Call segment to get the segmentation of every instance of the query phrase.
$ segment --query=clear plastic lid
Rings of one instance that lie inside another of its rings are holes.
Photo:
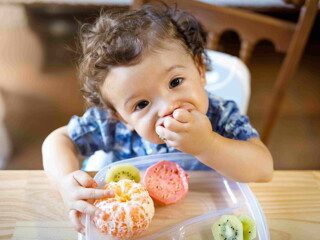
[[[245,214],[251,216],[257,224],[257,240],[269,240],[269,235],[268,228],[264,214],[258,202],[247,184],[239,183],[225,177],[213,170],[207,170],[204,175],[204,170],[195,170],[189,171],[194,165],[200,163],[197,159],[191,155],[183,153],[167,153],[133,158],[113,163],[100,170],[94,178],[101,189],[105,184],[104,180],[107,170],[111,167],[118,164],[129,163],[140,169],[141,179],[143,179],[144,171],[152,165],[162,160],[166,160],[174,162],[180,165],[189,174],[189,191],[185,198],[174,204],[167,206],[163,206],[155,205],[155,214],[148,229],[137,239],[144,240],[178,239],[203,240],[213,239],[211,227],[215,221],[219,219],[222,215],[240,215]],[[86,232],[86,236],[79,235],[79,240],[103,240],[108,239],[107,236],[101,233],[96,229],[89,216],[86,216],[85,220]]]

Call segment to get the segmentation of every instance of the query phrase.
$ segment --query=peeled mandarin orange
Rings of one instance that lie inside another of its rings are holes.
[[[115,197],[99,199],[94,202],[94,205],[106,213],[104,219],[95,216],[92,220],[100,232],[104,233],[110,236],[114,239],[119,240],[131,239],[139,235],[147,229],[154,215],[154,211],[155,211],[153,202],[148,192],[142,184],[136,183],[133,180],[123,179],[117,182],[112,182],[106,185],[103,189],[112,190],[115,192]]]

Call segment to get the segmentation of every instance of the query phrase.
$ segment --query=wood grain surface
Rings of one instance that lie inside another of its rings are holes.
[[[0,239],[77,239],[77,233],[73,230],[69,221],[61,198],[57,190],[50,182],[43,171],[0,171]],[[269,227],[271,239],[279,240],[320,239],[320,171],[276,171],[272,181],[268,183],[251,183],[249,185],[259,202],[266,216]],[[195,211],[186,215],[195,215],[202,209],[197,206],[188,206]],[[167,219],[163,224],[171,222]],[[199,195],[199,200],[204,198]],[[203,173],[201,177],[207,177]],[[158,221],[160,225],[162,221]],[[195,198],[198,196],[191,196]]]

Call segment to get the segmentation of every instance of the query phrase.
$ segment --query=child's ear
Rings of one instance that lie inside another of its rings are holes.
[[[197,68],[199,68],[199,71],[201,79],[202,85],[205,86],[207,82],[206,80],[206,76],[205,72],[206,74],[205,66],[203,65]]]
[[[200,75],[202,85],[205,86],[207,82],[206,81],[206,70],[204,62],[204,58],[200,55],[196,56],[196,65]]]
[[[118,112],[111,110],[109,110],[109,112],[112,117],[113,118],[121,122],[131,131],[135,130],[134,129],[130,124],[126,122]]]

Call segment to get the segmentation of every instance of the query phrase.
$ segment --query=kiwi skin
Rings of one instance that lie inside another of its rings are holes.
[[[141,182],[140,181],[140,173],[138,169],[132,165],[130,164],[119,164],[112,167],[108,170],[106,174],[105,181],[107,184],[111,182],[117,182],[122,179],[126,179],[133,180],[137,183]]]
[[[241,222],[236,216],[232,215],[222,215],[219,220],[216,221],[213,225],[211,229],[214,237],[214,240],[243,240],[243,227]]]

